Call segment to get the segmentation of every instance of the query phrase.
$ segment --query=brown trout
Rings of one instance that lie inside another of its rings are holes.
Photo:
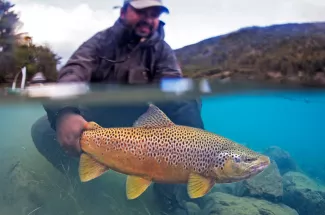
[[[269,157],[263,155],[253,151],[246,147],[228,139],[202,129],[185,126],[175,125],[156,105],[150,104],[148,110],[136,120],[132,127],[120,128],[103,128],[94,122],[89,122],[86,129],[83,133],[80,140],[82,152],[80,159],[79,174],[82,183],[98,177],[110,169],[123,174],[127,174],[126,187],[126,194],[128,199],[134,199],[141,195],[150,185],[152,182],[161,183],[187,183],[188,195],[192,198],[202,197],[209,192],[215,183],[229,183],[247,179],[256,175],[263,171],[270,163]]]

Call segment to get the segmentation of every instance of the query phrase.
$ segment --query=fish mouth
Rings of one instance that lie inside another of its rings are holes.
[[[259,165],[254,165],[249,168],[249,171],[252,173],[258,173],[264,170],[269,164],[269,162],[265,161],[264,162],[257,164]]]
[[[270,163],[270,161],[268,157],[263,157],[262,159],[262,163],[260,160],[257,164],[256,162],[248,167],[246,170],[247,174],[246,173],[244,177],[247,178],[251,176],[256,175],[259,173],[260,173],[268,167]]]

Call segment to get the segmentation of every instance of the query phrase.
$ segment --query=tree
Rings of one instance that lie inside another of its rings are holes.
[[[42,72],[48,81],[55,81],[56,79],[57,71],[56,66],[60,63],[61,57],[52,52],[52,51],[47,45],[37,45],[33,43],[32,38],[28,33],[17,33],[22,24],[19,20],[18,15],[9,10],[15,6],[7,1],[1,0],[0,1],[0,72],[0,83],[7,82],[11,80],[14,76],[22,67],[26,66],[27,72],[27,79],[32,77],[36,72]]]
[[[9,10],[15,6],[8,1],[0,0],[0,82],[4,82],[5,79],[8,74],[8,72],[13,70],[14,69],[13,62],[13,57],[12,52],[14,47],[15,39],[15,32],[18,25],[19,27],[19,20],[17,14]]]

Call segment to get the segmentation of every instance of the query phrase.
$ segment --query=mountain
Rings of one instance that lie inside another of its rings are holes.
[[[325,86],[325,22],[316,22],[314,23],[292,23],[288,24],[274,25],[263,27],[254,26],[240,29],[231,33],[207,39],[197,43],[175,50],[176,54],[185,76],[195,78],[202,77],[227,78],[240,80],[243,79],[249,79],[263,81],[274,81],[284,83],[294,83],[306,85],[310,85]]]

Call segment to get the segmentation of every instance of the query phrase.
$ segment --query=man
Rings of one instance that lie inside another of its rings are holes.
[[[141,84],[148,84],[157,82],[166,77],[183,77],[173,50],[164,40],[164,23],[158,19],[163,12],[169,13],[168,9],[158,0],[129,0],[124,2],[120,12],[120,16],[113,26],[97,33],[85,42],[76,50],[63,68],[59,72],[58,82],[79,82],[102,83]],[[40,153],[60,171],[64,171],[63,165],[70,163],[70,169],[74,170],[73,174],[77,174],[77,164],[72,157],[78,158],[80,151],[79,138],[86,121],[95,121],[104,127],[129,126],[149,107],[144,104],[131,106],[89,107],[54,106],[44,105],[47,115],[35,122],[31,129],[33,141]],[[196,127],[203,128],[203,123],[200,115],[201,105],[198,100],[191,100],[157,104],[175,123]]]

